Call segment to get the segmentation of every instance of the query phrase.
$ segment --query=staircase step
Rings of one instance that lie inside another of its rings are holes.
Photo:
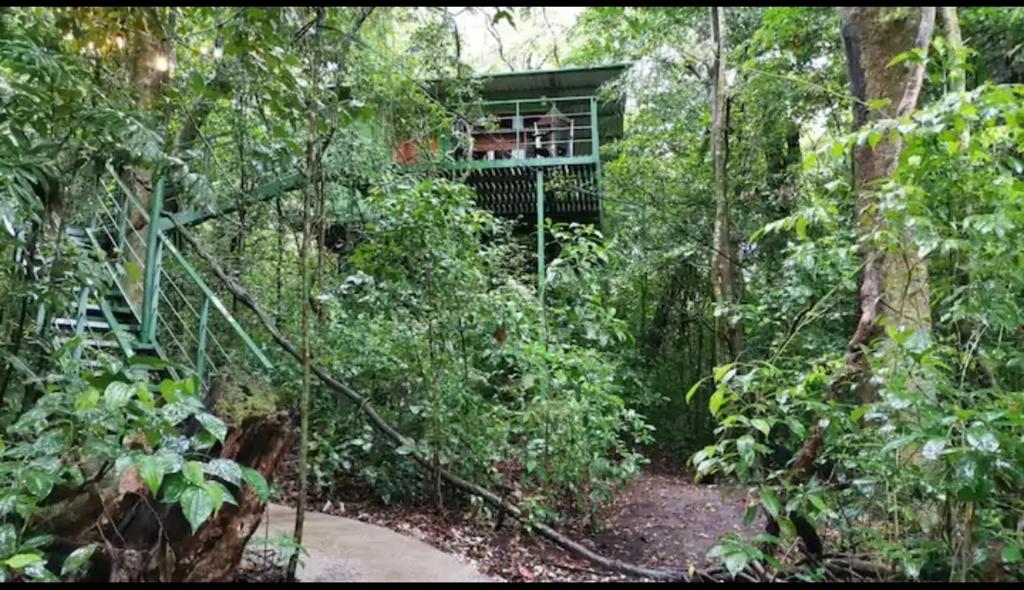
[[[131,317],[134,321],[134,312],[131,308],[120,305],[111,305],[111,312],[120,320],[120,316]],[[86,306],[86,313],[102,317],[103,313],[102,310],[98,304],[90,302]],[[122,322],[123,325],[126,322]]]
[[[118,348],[119,344],[113,340],[102,340],[85,338],[82,344],[86,348],[104,348],[108,349],[113,348]],[[66,337],[57,337],[55,340],[59,346],[62,346],[72,338]]]
[[[78,327],[79,323],[75,318],[55,318],[53,322],[55,328],[73,331]],[[87,317],[84,321],[86,329],[93,331],[108,331],[111,329],[109,324],[106,321],[90,319]]]

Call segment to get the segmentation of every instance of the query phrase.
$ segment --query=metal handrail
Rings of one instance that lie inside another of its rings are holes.
[[[138,213],[147,224],[147,236],[142,236],[132,224],[120,224],[117,243],[124,255],[123,243],[137,260],[139,254],[122,233],[131,230],[137,238],[145,238],[147,262],[145,272],[143,303],[140,318],[143,327],[142,340],[154,336],[159,325],[174,342],[191,367],[201,374],[206,367],[215,371],[216,367],[206,344],[210,340],[226,360],[229,354],[210,328],[206,310],[212,305],[264,368],[273,367],[269,360],[197,271],[174,245],[162,229],[168,225],[158,209],[162,204],[163,180],[158,180],[154,196],[153,211],[147,212],[133,192],[124,182],[108,162],[107,170],[125,197],[124,207],[116,198],[111,198],[122,220],[129,217],[129,210]],[[198,312],[175,276],[169,273],[160,260],[165,249],[183,271],[188,282],[201,293],[203,313]],[[196,346],[195,358],[178,339],[164,314],[159,313],[161,299]],[[198,328],[193,332],[168,295],[156,287],[158,280],[164,280],[174,291],[197,321]],[[118,222],[102,198],[101,203],[108,219],[116,226]],[[105,229],[112,242],[114,237]],[[155,216],[157,223],[152,223]]]

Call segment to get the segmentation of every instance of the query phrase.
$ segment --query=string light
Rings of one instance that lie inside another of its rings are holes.
[[[153,60],[153,68],[160,72],[167,72],[170,68],[170,64],[166,55],[158,54]]]

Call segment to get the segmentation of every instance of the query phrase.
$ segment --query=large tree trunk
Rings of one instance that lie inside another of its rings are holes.
[[[717,319],[716,362],[722,364],[735,360],[740,354],[743,344],[742,329],[733,317],[733,308],[739,301],[739,284],[741,279],[736,261],[736,250],[731,236],[732,228],[727,182],[727,137],[726,80],[726,53],[724,7],[711,7],[712,30],[716,48],[716,58],[713,70],[711,99],[712,103],[712,155],[714,171],[714,196],[716,209],[713,233],[712,285],[716,303],[720,309],[728,309],[730,313]]]
[[[878,184],[893,173],[904,144],[885,137],[873,148],[866,143],[855,148],[853,152],[857,223],[861,255],[865,261],[860,287],[860,321],[847,347],[846,360],[852,373],[859,376],[859,396],[865,402],[874,400],[878,393],[869,378],[865,350],[884,324],[917,331],[929,331],[931,323],[926,263],[906,228],[890,228],[879,212]],[[924,79],[924,64],[907,62],[887,68],[894,56],[915,49],[927,52],[934,25],[936,8],[845,7],[839,9],[852,95],[858,100],[854,107],[855,129],[875,120],[903,116],[915,109]],[[901,238],[896,248],[880,246],[874,241],[881,232],[893,232]],[[867,105],[886,99],[889,104],[870,110]]]
[[[129,64],[130,84],[138,95],[138,108],[144,112],[153,110],[175,64],[174,46],[172,42],[174,26],[173,18],[163,18],[158,8],[138,8],[129,39]],[[140,271],[145,269],[147,244],[146,235],[148,226],[142,214],[126,203],[129,213],[129,227],[126,238],[126,260],[134,264]],[[133,192],[148,215],[155,184],[153,171],[140,166],[127,166],[123,174],[125,183]],[[123,285],[130,301],[137,307],[141,306],[143,298],[143,286],[141,281],[127,276]]]

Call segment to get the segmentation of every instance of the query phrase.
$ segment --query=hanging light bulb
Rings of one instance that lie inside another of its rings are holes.
[[[167,72],[170,68],[170,64],[166,55],[159,54],[154,57],[152,64],[153,68],[160,72]]]

